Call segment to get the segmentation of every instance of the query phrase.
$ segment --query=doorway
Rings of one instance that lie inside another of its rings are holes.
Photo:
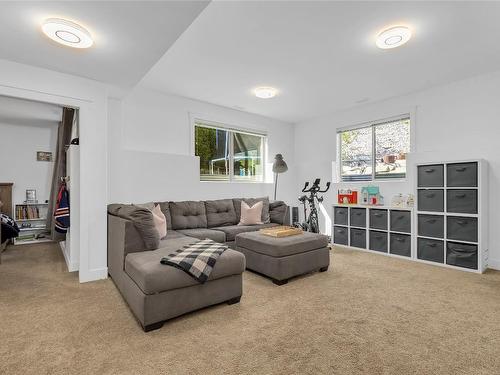
[[[64,186],[67,191],[73,190],[68,202],[68,218],[70,224],[72,217],[79,214],[79,144],[72,144],[71,139],[78,139],[78,109],[60,105],[0,95],[0,161],[0,191],[2,227],[2,249],[5,261],[6,253],[15,255],[15,246],[35,246],[48,242],[54,242],[61,247],[69,271],[77,271],[79,260],[79,227],[72,231],[68,229],[67,233],[57,233],[54,224],[57,220],[54,216],[55,209],[58,205],[57,197]],[[66,134],[61,130],[66,124]],[[75,222],[80,222],[76,216]],[[64,134],[64,141],[60,140]]]

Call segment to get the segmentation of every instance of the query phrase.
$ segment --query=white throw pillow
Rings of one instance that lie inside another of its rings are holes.
[[[156,205],[151,211],[152,213],[155,227],[159,234],[161,240],[162,239],[167,236],[167,227],[166,218],[165,216],[161,210],[159,205]]]
[[[238,225],[252,225],[263,224],[261,220],[262,211],[263,207],[263,201],[256,202],[251,208],[245,201],[241,201],[241,214],[240,221]]]

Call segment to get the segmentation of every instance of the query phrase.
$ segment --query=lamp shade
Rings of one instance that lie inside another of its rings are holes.
[[[274,162],[272,167],[272,171],[277,174],[286,172],[288,169],[288,167],[286,163],[283,159],[283,156],[280,154],[276,154]]]

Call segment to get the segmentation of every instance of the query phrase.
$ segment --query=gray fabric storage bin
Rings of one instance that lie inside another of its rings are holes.
[[[470,162],[468,163],[455,163],[447,165],[447,187],[478,187],[478,167],[476,162]]]
[[[447,191],[447,211],[455,213],[466,213],[475,214],[478,212],[477,191],[476,189],[451,189]]]
[[[334,224],[345,225],[349,224],[348,223],[348,208],[346,207],[334,207]]]
[[[392,254],[409,257],[411,256],[411,235],[400,234],[394,233],[390,233],[390,253]]]
[[[417,258],[420,259],[440,263],[444,263],[444,241],[440,240],[435,240],[422,238],[418,238],[417,249]]]
[[[350,231],[350,246],[360,248],[366,249],[366,230],[362,229],[351,228]]]
[[[348,229],[345,227],[338,226],[334,226],[334,243],[342,245],[348,245]]]
[[[388,250],[388,245],[387,232],[377,231],[370,230],[369,237],[369,249],[372,250],[382,252],[387,252]]]
[[[350,224],[351,226],[360,227],[366,227],[366,209],[364,208],[350,208]]]
[[[477,218],[468,217],[448,216],[447,219],[447,238],[449,239],[462,241],[477,242],[478,240],[478,223]]]
[[[447,253],[446,262],[447,264],[461,267],[465,268],[476,269],[478,268],[478,250],[477,245],[473,245],[454,242],[447,242]]]
[[[423,236],[429,237],[444,238],[444,216],[436,215],[432,215],[418,214],[418,235]]]
[[[390,210],[390,227],[391,231],[396,231],[400,232],[411,233],[411,211],[395,210]]]
[[[444,212],[444,189],[419,189],[418,192],[418,210],[421,211]]]
[[[434,165],[424,165],[418,167],[418,187],[444,187],[444,165],[440,164]]]
[[[388,217],[387,216],[387,210],[383,209],[370,209],[369,211],[370,225],[369,223],[370,228],[378,229],[387,230]]]

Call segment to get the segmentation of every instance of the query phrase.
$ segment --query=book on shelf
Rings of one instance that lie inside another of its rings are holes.
[[[35,206],[27,205],[17,205],[16,208],[16,220],[24,220],[41,219],[39,207]]]

